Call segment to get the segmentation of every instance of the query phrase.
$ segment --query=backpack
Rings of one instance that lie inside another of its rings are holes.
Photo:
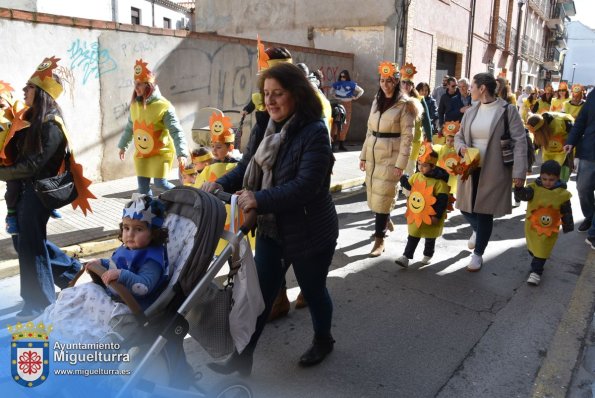
[[[333,123],[339,126],[339,130],[344,123],[345,125],[346,119],[346,112],[347,114],[345,107],[339,103],[334,103],[332,106],[332,113]]]

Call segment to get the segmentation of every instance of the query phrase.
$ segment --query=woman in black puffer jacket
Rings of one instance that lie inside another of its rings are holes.
[[[258,319],[255,331],[249,344],[241,354],[236,353],[224,364],[209,364],[214,371],[227,374],[237,371],[244,375],[251,374],[252,355],[287,269],[292,264],[297,280],[310,309],[314,331],[313,345],[300,358],[301,366],[310,366],[321,362],[333,348],[334,341],[331,335],[332,302],[326,287],[326,280],[338,237],[338,218],[329,190],[333,159],[328,132],[321,118],[322,110],[318,97],[300,69],[284,62],[261,73],[259,84],[270,119],[265,130],[257,128],[253,130],[247,150],[238,166],[215,183],[207,183],[202,187],[209,192],[221,187],[228,192],[242,191],[237,203],[243,211],[254,209],[259,213],[255,257],[262,292],[266,307]]]

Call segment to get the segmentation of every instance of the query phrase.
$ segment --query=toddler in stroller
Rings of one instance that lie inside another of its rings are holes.
[[[162,194],[159,202],[151,199],[150,203],[161,203],[166,215],[161,228],[169,230],[169,241],[164,252],[167,257],[162,268],[166,279],[145,285],[146,289],[133,283],[130,292],[112,276],[104,276],[111,272],[103,266],[100,260],[86,266],[96,282],[107,282],[108,288],[117,291],[117,300],[112,300],[105,288],[95,283],[80,284],[64,290],[60,296],[77,295],[81,307],[76,311],[68,308],[69,320],[64,317],[63,334],[59,335],[60,327],[56,321],[58,312],[55,304],[44,314],[45,318],[34,321],[54,325],[51,338],[59,342],[118,343],[123,351],[130,354],[131,362],[114,365],[121,369],[132,368],[132,375],[123,379],[115,378],[107,381],[106,389],[121,388],[120,382],[126,382],[119,396],[129,396],[132,389],[165,396],[188,396],[190,385],[195,385],[196,377],[186,359],[183,345],[184,339],[189,333],[195,339],[201,328],[198,324],[203,319],[197,313],[214,312],[204,307],[205,298],[213,288],[213,280],[219,271],[235,253],[242,253],[241,248],[250,247],[241,238],[248,230],[234,234],[228,233],[226,237],[230,243],[215,260],[213,255],[219,240],[223,235],[226,213],[221,199],[190,187],[177,187]],[[152,221],[157,218],[154,213],[148,214],[147,197],[141,202],[135,202],[124,210],[131,215],[130,220],[148,218]],[[92,291],[109,305],[102,311],[97,311],[90,318],[89,307],[100,307],[97,301],[76,291]],[[72,330],[81,321],[93,325],[89,334],[83,335]],[[227,339],[224,350],[219,355],[229,354],[233,351],[235,340]],[[205,394],[196,385],[190,394],[194,396],[217,396]],[[242,392],[243,396],[250,396],[248,388],[236,383],[235,389]],[[144,297],[160,289],[159,296],[143,302]],[[118,280],[126,283],[125,271],[121,271]],[[139,292],[148,291],[144,296],[135,294],[135,290]],[[89,387],[99,389],[99,383],[94,383]],[[228,382],[224,388],[229,391],[230,386]],[[225,317],[229,318],[229,309]]]
[[[116,315],[130,313],[129,308],[122,304],[120,294],[109,286],[110,282],[117,281],[127,289],[141,308],[146,309],[159,295],[169,277],[166,253],[167,229],[163,227],[165,212],[164,203],[145,195],[139,195],[124,207],[119,237],[123,244],[115,251],[110,259],[94,259],[84,264],[95,283],[88,283],[63,290],[55,303],[48,307],[41,316],[41,322],[53,325],[53,337],[63,342],[98,342],[110,331],[109,322]],[[69,284],[73,287],[83,271],[82,269]]]

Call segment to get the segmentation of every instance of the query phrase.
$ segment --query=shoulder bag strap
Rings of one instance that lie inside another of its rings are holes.
[[[511,139],[511,137],[509,129],[508,110],[509,104],[507,103],[504,107],[505,110],[503,115],[504,119],[504,132],[501,138],[502,140],[506,140]]]

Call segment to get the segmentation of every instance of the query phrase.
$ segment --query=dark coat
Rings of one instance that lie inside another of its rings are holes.
[[[338,235],[338,220],[334,204],[329,191],[331,170],[333,159],[328,132],[322,119],[304,124],[297,123],[288,128],[286,140],[280,149],[273,172],[273,188],[255,192],[258,214],[275,214],[284,257],[289,260],[303,259],[317,254],[336,242]],[[216,181],[228,192],[232,192],[241,189],[247,165],[263,139],[265,130],[257,124],[253,129],[247,149],[237,167]]]
[[[41,133],[42,151],[37,154],[22,154],[20,149],[23,145],[24,138],[29,132],[29,128],[19,131],[15,136],[11,145],[14,143],[16,150],[18,154],[14,164],[10,166],[0,167],[0,180],[4,181],[36,179],[41,179],[57,175],[65,154],[66,140],[64,134],[58,125],[53,122],[49,121],[42,124]]]
[[[438,110],[439,121],[441,126],[447,121],[461,121],[463,114],[459,111],[464,106],[461,96],[460,91],[457,89],[454,95],[449,94],[448,91],[444,94],[440,100]]]
[[[574,126],[570,132],[567,139],[566,144],[572,145],[576,146],[576,158],[595,161],[595,90],[592,90],[587,97],[587,100],[576,119]]]

